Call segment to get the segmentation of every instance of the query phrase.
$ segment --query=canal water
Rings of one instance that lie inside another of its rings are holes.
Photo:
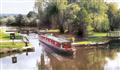
[[[98,48],[94,47],[96,46],[84,47],[76,47],[76,51],[73,56],[69,57],[65,56],[62,55],[62,56],[55,53],[51,49],[41,45],[39,45],[39,42],[36,34],[30,34],[30,36],[28,37],[30,41],[35,48],[35,52],[29,52],[27,57],[26,54],[26,53],[17,54],[4,57],[0,58],[0,70],[120,70],[120,45],[116,47],[117,46],[107,46],[109,45],[103,46],[97,46]],[[18,57],[17,58],[17,63],[12,63],[12,58],[10,58],[14,56]]]

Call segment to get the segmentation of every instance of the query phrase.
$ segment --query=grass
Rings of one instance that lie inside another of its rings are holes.
[[[15,42],[13,46],[13,42],[0,42],[0,48],[21,48],[25,46],[26,45],[22,42]]]
[[[97,37],[95,38],[88,38],[87,40],[75,42],[74,44],[89,44],[99,42],[104,42],[108,40],[106,39],[101,37]]]
[[[0,39],[3,40],[10,40],[10,36],[7,32],[6,34],[5,31],[0,30]],[[16,39],[22,39],[22,35],[21,37],[18,33],[15,33],[16,37]]]
[[[107,35],[107,33],[102,33],[94,32],[93,34],[88,36],[87,40],[75,42],[75,44],[89,44],[97,42],[104,42],[108,40],[105,38]]]
[[[73,43],[75,44],[90,44],[92,42],[88,41],[82,41],[78,42]]]
[[[96,37],[90,38],[90,36],[87,40],[87,41],[96,42],[103,42],[108,40],[104,37]]]
[[[46,32],[59,32],[59,29],[51,29]]]
[[[99,32],[95,32],[91,35],[90,36],[98,37],[102,37],[107,36],[107,33]]]
[[[0,29],[0,40],[6,41],[6,42],[0,42],[0,48],[21,48],[25,46],[24,42],[15,42],[13,46],[13,42],[9,42],[10,39],[10,34],[9,33],[6,33],[4,29]],[[18,39],[21,40],[22,39],[22,36],[19,35],[19,33],[15,33],[16,39]],[[8,41],[8,42],[7,42]]]
[[[4,36],[3,35],[2,39],[9,40],[10,40],[10,36],[8,35]],[[22,39],[22,36],[14,34],[17,36],[15,36],[16,38],[14,39]]]

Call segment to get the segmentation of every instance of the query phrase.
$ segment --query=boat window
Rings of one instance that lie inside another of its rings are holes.
[[[59,48],[61,44],[59,43],[57,43],[57,45]]]
[[[49,42],[51,42],[51,39],[49,39]]]
[[[58,47],[60,47],[61,44],[59,42],[55,42],[55,45]]]
[[[64,48],[71,48],[71,43],[64,43]]]
[[[54,41],[52,40],[51,39],[51,43],[54,44]]]

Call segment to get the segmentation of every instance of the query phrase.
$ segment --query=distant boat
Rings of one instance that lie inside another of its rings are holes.
[[[56,53],[63,55],[73,55],[73,51],[74,53],[72,46],[71,47],[71,42],[67,40],[60,38],[58,38],[54,36],[46,34],[47,35],[39,35],[39,39],[40,43],[44,46],[45,45],[50,48]]]

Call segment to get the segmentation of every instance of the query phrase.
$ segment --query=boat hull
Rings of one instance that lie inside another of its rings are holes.
[[[45,46],[49,48],[55,52],[56,53],[60,55],[69,56],[73,55],[73,51],[71,50],[66,50],[58,49],[58,48],[48,44],[44,42],[40,41],[40,43],[43,47],[44,49],[44,45]]]

